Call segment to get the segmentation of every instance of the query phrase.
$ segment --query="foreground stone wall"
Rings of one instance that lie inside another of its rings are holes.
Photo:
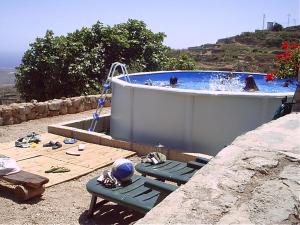
[[[232,144],[224,149],[207,165],[197,172],[191,180],[171,194],[136,224],[300,224],[300,114],[293,113],[262,126],[237,138]]]
[[[97,101],[100,95],[90,95],[88,96],[83,96],[68,98],[56,99],[43,102],[38,102],[34,100],[29,103],[14,103],[7,106],[3,105],[0,105],[0,126],[5,125],[9,125],[21,123],[25,121],[48,117],[68,114],[72,114],[89,110],[97,108]],[[111,95],[108,95],[106,99],[105,107],[109,107],[111,102]]]

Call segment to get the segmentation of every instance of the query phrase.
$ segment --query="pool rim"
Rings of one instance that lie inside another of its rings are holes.
[[[202,95],[225,96],[249,97],[266,98],[272,98],[276,97],[281,98],[285,96],[290,97],[294,97],[294,92],[283,92],[271,93],[261,92],[263,93],[255,92],[245,92],[223,91],[203,90],[187,89],[175,88],[155,86],[150,86],[142,84],[137,84],[129,83],[118,78],[126,76],[122,74],[112,78],[112,82],[120,85],[124,87],[141,89],[148,90],[156,90],[159,92],[165,92],[181,94],[194,95]],[[209,72],[228,73],[232,71],[222,71],[200,70],[174,70],[172,71],[160,71],[146,72],[142,72],[127,74],[130,76],[134,76],[152,74],[182,72],[191,72],[195,73],[200,72]],[[249,74],[254,75],[265,76],[265,73],[240,72],[232,72],[238,74]]]

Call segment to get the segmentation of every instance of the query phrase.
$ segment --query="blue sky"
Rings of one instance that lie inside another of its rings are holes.
[[[0,53],[9,55],[14,53],[23,54],[24,51],[29,48],[29,43],[33,43],[37,36],[43,36],[48,28],[53,30],[56,35],[62,35],[80,28],[84,26],[89,27],[98,20],[108,25],[113,25],[119,23],[126,22],[129,18],[143,20],[153,32],[163,32],[168,36],[165,40],[165,44],[173,48],[184,48],[201,45],[207,43],[215,43],[218,39],[238,34],[245,31],[253,31],[256,29],[261,29],[263,24],[263,14],[266,14],[266,21],[275,21],[286,27],[288,22],[288,13],[290,16],[290,25],[300,24],[300,0],[122,0],[27,0],[0,0]]]

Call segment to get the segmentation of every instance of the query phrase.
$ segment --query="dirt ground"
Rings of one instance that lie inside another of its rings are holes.
[[[97,170],[83,177],[47,188],[45,192],[41,198],[37,198],[23,203],[18,203],[14,197],[12,186],[6,183],[0,182],[0,224],[82,224],[86,225],[103,224],[132,224],[139,219],[143,217],[143,215],[129,210],[114,204],[109,203],[96,213],[92,219],[86,218],[86,211],[89,206],[91,196],[86,190],[85,184],[92,178],[101,174],[103,170],[111,168],[107,167]],[[80,113],[41,119],[30,121],[21,124],[6,126],[0,126],[0,143],[5,142],[13,141],[33,131],[40,134],[47,131],[47,125],[71,120],[90,117],[95,110]],[[141,160],[136,156],[130,158],[133,163],[137,163]]]

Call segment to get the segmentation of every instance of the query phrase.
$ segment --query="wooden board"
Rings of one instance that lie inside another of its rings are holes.
[[[48,156],[40,156],[38,157],[29,159],[18,162],[18,163],[23,170],[43,176],[48,177],[49,181],[46,185],[46,187],[48,187],[77,177],[86,174],[91,171],[88,168],[68,163],[47,157]],[[65,167],[71,170],[69,171],[71,172],[59,173],[46,173],[44,172],[52,167],[52,166],[59,167]]]
[[[49,147],[43,147],[43,144],[47,143],[51,140],[55,142],[58,141],[62,143],[65,137],[64,137],[57,135],[45,133],[46,134],[41,135],[41,139],[42,141],[35,146],[37,147],[31,148],[33,147],[25,148],[15,147],[15,142],[2,143],[0,146],[0,154],[5,155],[14,159],[17,161],[24,160],[30,158],[36,157],[44,154],[42,153],[44,152],[40,152],[45,150],[46,152],[51,150],[53,149]]]
[[[0,154],[8,156],[16,160],[18,165],[20,166],[22,170],[48,178],[49,182],[45,185],[47,187],[79,177],[95,170],[99,168],[104,167],[112,163],[119,158],[125,158],[134,155],[135,152],[120,149],[116,148],[78,141],[74,144],[64,144],[63,141],[65,137],[53,134],[46,133],[41,135],[42,141],[34,148],[22,148],[14,147],[14,142],[2,143],[0,146]],[[70,172],[60,173],[46,173],[44,172],[52,167],[50,166],[66,167],[71,170]],[[54,150],[50,147],[43,147],[43,144],[47,143],[51,140],[55,142],[58,141],[62,143],[62,147]],[[81,155],[79,156],[67,155],[65,151],[71,150],[78,151],[78,146],[83,143],[85,144],[85,148],[83,151],[79,151]]]
[[[135,153],[130,151],[104,146],[93,144],[87,143],[85,147],[84,151],[78,151],[78,146],[74,146],[65,150],[70,150],[81,153],[80,154],[80,156],[69,155],[65,153],[67,152],[65,151],[61,151],[46,155],[48,156],[48,157],[59,160],[65,162],[78,165],[89,168],[93,170],[112,163],[117,159],[120,158],[125,158],[134,155]]]
[[[41,176],[21,170],[20,172],[4,176],[0,177],[0,178],[13,184],[19,185],[23,185],[35,188],[38,188],[45,184],[49,182],[49,179],[45,177]]]

